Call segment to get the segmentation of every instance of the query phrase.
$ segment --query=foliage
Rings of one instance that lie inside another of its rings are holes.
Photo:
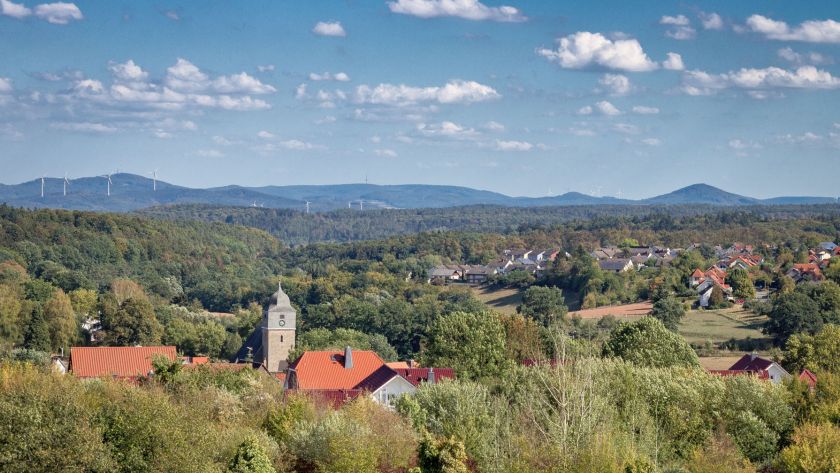
[[[273,473],[275,472],[270,459],[263,448],[254,437],[247,437],[239,446],[228,467],[229,473]]]
[[[563,322],[568,311],[563,296],[562,290],[555,287],[551,287],[531,286],[523,293],[522,303],[517,309],[518,312],[537,321],[546,326],[556,323]]]
[[[339,328],[334,330],[323,328],[317,328],[302,333],[297,338],[294,350],[290,353],[289,358],[293,360],[299,357],[304,351],[321,350],[342,350],[347,346],[360,350],[374,350],[384,361],[396,361],[398,356],[396,351],[382,334],[367,334],[356,330]]]
[[[430,434],[426,434],[420,444],[419,451],[419,465],[424,473],[467,473],[469,470],[466,464],[467,456],[463,442],[457,440],[453,437],[438,439],[433,438]]]
[[[779,457],[778,466],[783,473],[813,473],[817,472],[834,473],[840,470],[840,427],[829,424],[804,424],[796,429],[791,439],[791,445],[782,450]]]
[[[685,314],[685,308],[681,302],[672,296],[669,296],[658,300],[654,303],[650,315],[663,323],[669,330],[676,331],[680,321]]]
[[[675,334],[669,330],[658,320],[652,317],[645,317],[637,321],[619,323],[603,346],[603,356],[608,357],[617,357],[642,366],[658,367],[677,366],[698,367],[699,362],[696,354],[680,335]]]
[[[496,378],[506,371],[510,364],[505,351],[505,331],[497,315],[490,313],[477,313],[456,312],[439,317],[432,325],[426,349],[423,353],[423,363],[428,366],[453,367],[460,378],[467,379]]]
[[[792,372],[797,373],[806,368],[812,372],[827,371],[840,374],[840,325],[829,324],[822,327],[820,331],[813,335],[805,333],[793,335],[786,342],[784,360],[785,364]]]
[[[736,268],[728,273],[726,280],[726,283],[732,287],[734,297],[737,299],[750,299],[755,297],[755,286],[748,272],[740,268]]]
[[[823,323],[819,305],[812,299],[806,295],[799,292],[778,295],[773,302],[773,308],[768,315],[769,319],[765,327],[765,333],[772,336],[775,342],[780,345],[784,344],[790,336],[799,333],[816,333],[822,327]]]

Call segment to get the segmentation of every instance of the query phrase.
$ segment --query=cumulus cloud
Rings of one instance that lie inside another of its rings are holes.
[[[444,121],[437,124],[431,124],[421,123],[417,124],[416,128],[419,133],[426,136],[444,137],[458,139],[472,139],[480,134],[475,129],[462,126],[450,121]]]
[[[341,37],[346,37],[346,32],[340,22],[336,21],[334,22],[319,22],[313,27],[312,32],[318,35],[324,36]]]
[[[167,69],[167,75],[164,80],[165,84],[173,90],[184,92],[201,92],[212,91],[220,93],[229,93],[266,94],[277,92],[274,87],[263,83],[258,79],[244,72],[227,76],[220,76],[212,80],[194,64],[184,58],[178,58],[175,64]]]
[[[497,132],[505,130],[505,126],[502,124],[498,122],[494,121],[491,121],[484,124],[484,128],[488,130]]]
[[[702,25],[704,29],[709,30],[719,30],[723,29],[724,25],[723,20],[719,14],[715,13],[708,13],[700,12],[699,17]]]
[[[684,15],[678,15],[676,16],[663,16],[658,23],[669,26],[671,27],[666,31],[666,36],[679,40],[688,40],[692,39],[696,36],[696,32],[694,28],[690,26],[690,20]]]
[[[640,142],[646,145],[651,146],[657,146],[661,145],[661,140],[657,138],[645,138],[641,140],[640,141]]]
[[[600,113],[607,116],[613,116],[620,115],[622,112],[611,103],[607,101],[600,101],[595,104],[595,109]]]
[[[114,133],[119,130],[115,127],[101,123],[85,122],[57,122],[50,125],[54,128],[67,131],[86,133],[96,133],[107,134]]]
[[[309,73],[309,79],[313,81],[336,81],[345,82],[350,80],[349,76],[343,72],[339,72],[334,74],[327,72],[325,72],[320,74],[316,73]]]
[[[663,68],[667,70],[673,70],[680,71],[685,69],[684,64],[681,55],[673,52],[667,53],[667,58],[662,64]]]
[[[591,115],[593,111],[592,107],[587,105],[578,109],[576,113],[579,115]]]
[[[823,136],[822,136],[809,131],[802,134],[789,134],[781,135],[777,137],[777,141],[781,143],[790,144],[811,144],[819,142],[823,140]]]
[[[535,147],[533,144],[525,141],[521,141],[509,140],[511,141],[496,140],[496,149],[502,151],[529,151]]]
[[[35,15],[40,18],[52,24],[66,25],[71,21],[84,19],[82,13],[78,7],[74,3],[56,2],[57,3],[42,4],[35,6]]]
[[[389,158],[394,158],[398,157],[398,153],[394,150],[392,149],[385,148],[381,149],[375,149],[374,152],[377,156]]]
[[[148,78],[148,73],[136,64],[135,64],[133,60],[129,60],[124,63],[112,63],[109,65],[109,69],[113,75],[117,80],[129,82],[144,81]]]
[[[630,81],[626,76],[619,74],[606,74],[599,80],[599,84],[606,88],[611,95],[619,96],[628,94],[633,89]]]
[[[22,4],[17,4],[12,2],[8,0],[0,0],[0,14],[14,18],[21,19],[31,15],[33,11]]]
[[[276,136],[270,132],[263,130],[262,130],[257,133],[257,137],[264,139],[272,139]]]
[[[676,16],[665,16],[661,17],[659,23],[664,25],[685,26],[690,25],[690,20],[684,15],[681,14]]]
[[[453,17],[479,21],[520,22],[528,20],[518,9],[510,6],[489,7],[477,0],[398,0],[388,2],[389,9],[394,13],[410,15],[422,18]]]
[[[796,65],[800,65],[809,64],[814,65],[833,64],[833,59],[817,52],[798,53],[788,46],[777,51],[779,57]]]
[[[689,95],[710,95],[721,89],[732,88],[755,89],[790,88],[809,89],[835,89],[840,88],[840,78],[834,76],[830,73],[812,66],[803,66],[793,70],[788,70],[776,67],[771,67],[760,69],[746,68],[722,74],[710,74],[699,70],[687,71],[683,76],[682,90]]]
[[[268,64],[264,65],[258,65],[257,68],[258,72],[264,73],[267,72],[273,72],[275,69],[275,65],[271,64]]]
[[[444,104],[484,102],[502,97],[494,88],[473,81],[466,81],[456,80],[449,82],[443,86],[423,87],[416,87],[404,85],[383,84],[373,87],[362,85],[356,88],[355,95],[355,101],[359,103],[399,106],[411,105],[423,102],[430,102]]]
[[[661,111],[659,108],[646,106],[634,106],[632,109],[633,112],[637,114],[648,115],[653,114],[657,114]]]
[[[220,158],[225,156],[223,152],[215,149],[201,149],[196,151],[196,155],[201,157],[212,158]]]
[[[0,77],[0,94],[7,94],[12,92],[13,88],[11,79],[7,78]]]
[[[840,22],[832,20],[813,20],[805,21],[794,27],[789,26],[786,22],[774,20],[770,18],[755,14],[749,17],[746,22],[746,26],[750,31],[764,35],[767,39],[790,41],[797,41],[819,43],[840,43]]]
[[[760,144],[750,140],[735,139],[731,139],[728,143],[729,148],[740,151],[751,149],[761,149],[762,147]]]
[[[610,40],[600,33],[578,32],[557,40],[558,45],[557,49],[539,48],[537,54],[565,68],[578,69],[598,67],[617,70],[632,71],[649,71],[657,69],[658,65],[648,57],[637,40],[633,39],[624,39]]]

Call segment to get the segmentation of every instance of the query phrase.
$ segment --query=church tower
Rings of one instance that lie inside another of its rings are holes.
[[[262,332],[262,346],[263,362],[267,370],[271,373],[275,373],[283,371],[287,368],[291,360],[288,359],[290,351],[295,346],[296,326],[296,312],[292,306],[289,297],[283,292],[282,288],[278,283],[278,290],[271,298],[269,306],[264,315],[261,326]]]

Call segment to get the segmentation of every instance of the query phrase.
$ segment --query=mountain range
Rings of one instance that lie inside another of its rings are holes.
[[[351,207],[355,209],[422,208],[439,208],[476,205],[490,205],[520,207],[596,205],[686,205],[697,204],[723,206],[777,205],[803,205],[837,203],[838,199],[830,197],[796,196],[758,199],[727,192],[707,184],[696,184],[662,195],[640,200],[599,197],[573,192],[548,197],[513,197],[490,191],[454,186],[408,184],[404,185],[344,184],[340,185],[309,185],[246,187],[233,185],[206,189],[184,187],[132,174],[120,173],[111,176],[110,196],[108,193],[108,180],[103,177],[88,177],[69,180],[64,194],[64,180],[60,178],[43,178],[43,196],[41,196],[42,180],[38,179],[14,185],[0,184],[0,203],[21,207],[124,212],[164,205],[191,204],[207,204],[223,206],[280,208],[304,210],[308,201],[312,212]]]

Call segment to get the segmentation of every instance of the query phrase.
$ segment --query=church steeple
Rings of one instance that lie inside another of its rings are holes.
[[[292,307],[289,297],[282,289],[278,282],[278,291],[272,295],[268,308],[264,314],[261,326],[262,330],[264,363],[268,371],[272,373],[283,371],[287,368],[290,361],[288,357],[290,350],[294,347],[296,331],[296,310]]]

